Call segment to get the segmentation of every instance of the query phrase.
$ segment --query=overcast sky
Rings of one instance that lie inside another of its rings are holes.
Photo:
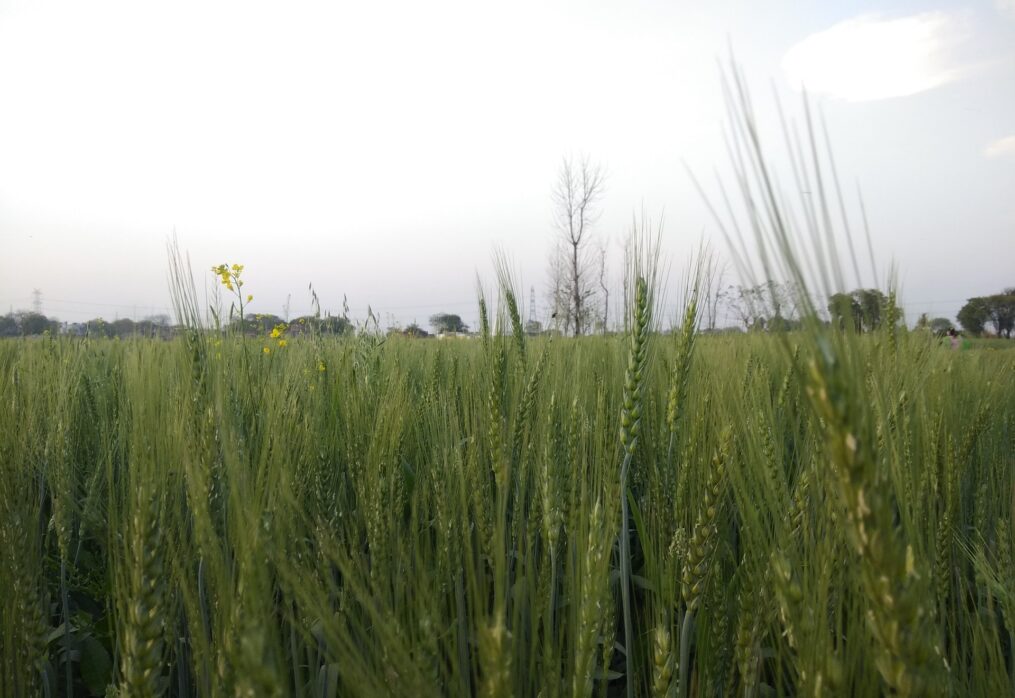
[[[61,2],[0,0],[0,311],[31,307],[33,289],[41,289],[44,312],[66,320],[141,316],[168,309],[165,243],[174,228],[203,285],[212,264],[243,262],[255,312],[279,313],[290,294],[292,315],[307,311],[312,282],[325,307],[339,312],[344,293],[357,316],[370,304],[388,321],[422,323],[439,309],[475,319],[475,273],[492,282],[491,251],[498,245],[510,254],[521,277],[526,304],[535,285],[538,315],[545,313],[546,260],[553,238],[550,190],[563,155],[585,153],[609,172],[603,214],[593,233],[611,252],[612,269],[619,280],[620,244],[636,211],[664,221],[663,250],[676,271],[700,235],[723,244],[681,162],[707,176],[727,161],[721,142],[722,102],[716,63],[732,45],[754,91],[763,131],[775,147],[782,141],[772,106],[772,84],[797,114],[802,83],[823,107],[843,181],[863,188],[878,264],[898,263],[908,320],[923,312],[951,317],[968,296],[990,294],[1015,281],[1015,1],[870,3],[718,2],[250,2]]]

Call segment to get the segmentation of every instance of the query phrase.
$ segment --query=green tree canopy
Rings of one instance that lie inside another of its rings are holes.
[[[983,332],[987,320],[985,303],[983,298],[970,298],[960,310],[957,314],[957,319],[965,331],[974,334],[979,334]]]
[[[929,327],[933,333],[938,335],[943,334],[955,328],[953,324],[948,318],[937,317],[929,321]]]
[[[836,293],[829,297],[828,310],[832,319],[833,325],[841,329],[851,328],[858,332],[862,330],[861,313],[861,308],[859,303],[852,293]]]
[[[58,323],[39,313],[31,312],[22,312],[17,315],[21,335],[40,335],[47,331],[54,331],[58,328]]]
[[[402,331],[402,334],[407,337],[420,338],[425,338],[431,336],[428,332],[414,322],[413,322]]]
[[[975,334],[980,334],[990,328],[997,336],[1011,338],[1015,329],[1015,288],[1008,288],[1001,293],[982,297],[970,298],[957,314],[957,318],[966,331]]]
[[[430,324],[437,333],[461,333],[468,332],[468,327],[457,314],[439,313],[430,316],[429,320]]]
[[[130,318],[121,318],[115,320],[108,325],[110,336],[125,338],[135,334],[135,323]]]
[[[994,328],[995,333],[999,336],[1011,338],[1015,325],[1015,289],[1006,289],[1005,292],[987,297],[987,316]]]
[[[878,329],[884,321],[885,310],[888,300],[884,293],[877,289],[857,289],[847,293],[837,293],[830,296],[828,309],[834,324],[841,328],[849,327],[858,332],[868,332]]]
[[[17,320],[13,314],[8,314],[0,317],[0,337],[18,336],[19,332],[18,324]]]

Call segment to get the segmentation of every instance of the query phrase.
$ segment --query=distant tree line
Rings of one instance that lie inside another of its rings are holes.
[[[397,324],[389,327],[386,333],[388,337],[399,336],[416,339],[431,338],[434,334],[438,335],[455,334],[467,334],[469,330],[468,325],[464,323],[459,315],[441,312],[429,316],[429,324],[435,332],[432,334],[414,321],[403,328]]]
[[[18,312],[0,316],[0,337],[11,337],[37,335],[43,334],[47,331],[54,333],[58,332],[60,326],[58,322],[38,313],[32,312]]]
[[[319,334],[333,336],[340,336],[352,333],[355,325],[346,317],[329,315],[322,316],[312,315],[301,316],[287,322],[282,318],[273,314],[255,314],[243,317],[242,323],[239,317],[234,317],[228,326],[231,330],[251,336],[260,336],[270,333],[274,328],[282,326],[286,328],[286,335],[291,337],[307,333]]]
[[[799,329],[807,304],[802,292],[795,284],[769,281],[753,286],[731,285],[722,290],[710,290],[704,300],[711,318],[707,329],[713,330],[718,307],[724,307],[737,323],[736,328],[748,332],[778,332]],[[890,307],[890,298],[878,289],[856,289],[851,291],[832,294],[827,303],[827,323],[835,328],[859,332],[870,332],[879,329],[893,316],[896,323],[902,318],[899,309]]]
[[[715,331],[716,307],[725,306],[738,324],[732,330],[774,332],[798,329],[801,323],[802,302],[800,293],[792,284],[769,281],[755,286],[731,285],[724,289],[719,286],[707,293],[705,305],[715,305],[709,311],[711,319],[702,330]],[[108,321],[98,318],[79,323],[63,323],[37,312],[19,311],[0,316],[0,337],[38,336],[46,333],[113,338],[142,337],[171,338],[178,330],[166,315],[154,315],[139,321],[125,318]],[[860,332],[870,332],[882,327],[888,319],[888,297],[878,289],[858,289],[830,295],[827,307],[829,322],[834,327]],[[1010,339],[1015,331],[1015,287],[1010,287],[997,294],[969,299],[956,316],[964,332],[977,336],[987,332]],[[224,328],[250,336],[261,336],[280,326],[286,327],[286,335],[291,337],[306,333],[339,336],[355,333],[356,327],[347,316],[305,315],[288,322],[273,314],[254,314],[240,319],[236,317]],[[459,315],[441,312],[430,316],[429,323],[435,334],[468,333],[469,328]],[[931,319],[925,313],[917,321],[916,328],[943,334],[955,327],[950,319],[938,317]],[[431,334],[415,323],[403,328],[394,328],[394,332],[410,337],[427,337]],[[526,325],[526,332],[539,335],[543,328],[537,321]]]
[[[171,324],[168,315],[156,315],[137,321],[127,318],[116,319],[112,321],[96,318],[84,322],[64,323],[39,313],[28,311],[20,311],[0,316],[0,337],[38,336],[46,333],[109,338],[125,338],[137,336],[167,339],[175,335],[179,328]],[[267,334],[280,325],[285,326],[287,336],[296,336],[306,333],[339,336],[352,333],[355,329],[353,324],[347,317],[327,315],[323,317],[311,315],[299,317],[287,323],[276,314],[258,314],[245,317],[242,322],[237,316],[225,328],[251,336]]]
[[[78,323],[64,323],[36,312],[28,311],[21,311],[0,316],[0,337],[35,336],[45,334],[69,334],[111,338],[116,337],[143,336],[167,338],[174,332],[167,315],[152,316],[139,321],[125,318],[108,321],[98,318]]]

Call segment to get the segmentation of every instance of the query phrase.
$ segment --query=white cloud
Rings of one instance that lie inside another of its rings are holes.
[[[1015,0],[994,0],[995,7],[999,13],[1011,19],[1015,19]]]
[[[1001,138],[989,144],[984,150],[984,155],[989,158],[993,158],[1007,156],[1015,157],[1015,135],[1010,135]]]
[[[865,15],[841,22],[826,30],[810,35],[789,49],[782,61],[782,66],[791,85],[795,88],[804,87],[810,91],[850,101],[868,101],[910,95],[938,87],[956,79],[962,72],[951,56],[951,49],[963,40],[966,34],[962,20],[946,13],[935,11],[891,19],[875,15]]]

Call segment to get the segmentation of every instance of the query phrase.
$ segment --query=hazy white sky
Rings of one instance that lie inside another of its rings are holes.
[[[33,288],[42,290],[44,312],[66,320],[142,316],[167,309],[165,241],[174,228],[202,280],[212,264],[242,262],[256,311],[279,313],[290,293],[293,315],[307,310],[312,282],[326,307],[339,311],[344,293],[356,315],[371,304],[384,319],[407,323],[443,309],[475,319],[475,273],[491,281],[491,250],[498,244],[511,254],[522,278],[525,300],[534,285],[542,307],[552,230],[550,191],[562,155],[586,153],[608,171],[608,186],[595,236],[607,246],[619,280],[619,246],[637,210],[665,219],[664,248],[675,270],[702,234],[722,244],[681,163],[707,175],[727,161],[721,143],[722,103],[716,63],[731,43],[751,82],[763,125],[774,146],[781,140],[769,97],[772,84],[795,110],[801,83],[823,104],[843,180],[862,183],[878,261],[899,263],[909,320],[921,312],[952,317],[965,298],[1015,284],[1015,3],[1010,0],[974,3],[608,2],[172,2],[0,2],[0,311],[30,307]]]

